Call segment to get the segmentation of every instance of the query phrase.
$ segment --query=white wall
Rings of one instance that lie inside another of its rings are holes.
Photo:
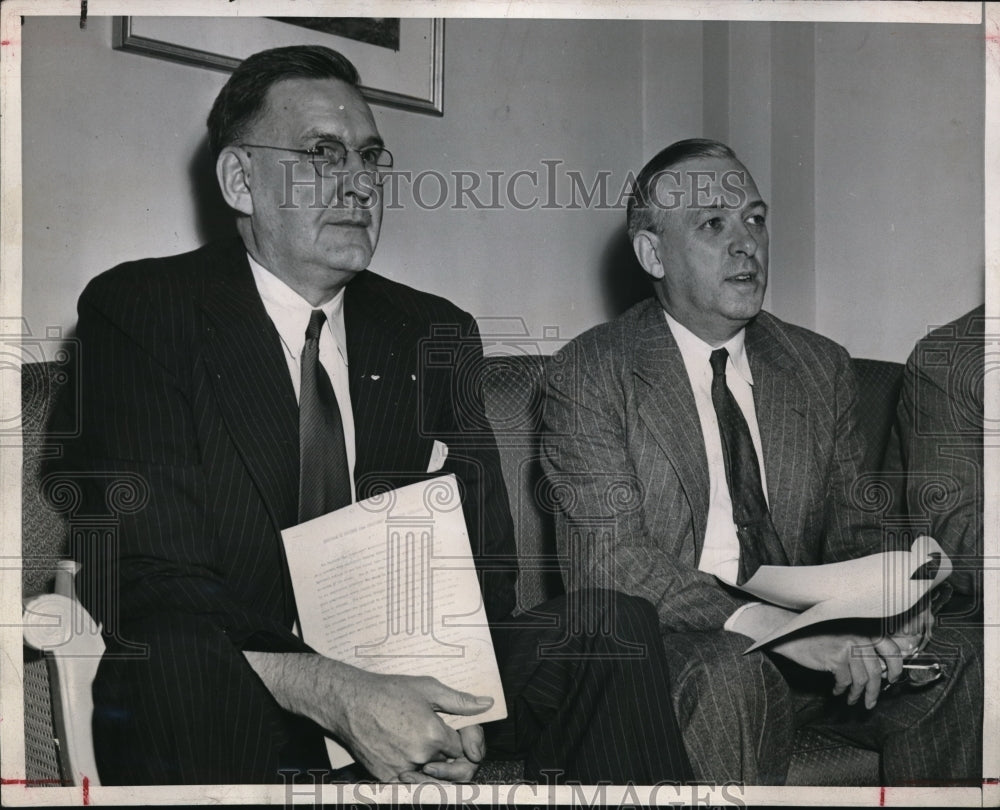
[[[703,62],[706,50],[703,44],[703,24],[698,22],[677,21],[666,23],[651,23],[642,25],[642,127],[643,145],[641,164],[634,167],[636,171],[650,158],[667,145],[680,139],[704,136],[703,118],[704,104]]]
[[[772,271],[767,306],[778,315],[829,335],[858,355],[901,360],[929,324],[944,322],[970,308],[982,298],[983,32],[974,26],[947,26],[452,19],[446,25],[444,118],[375,107],[376,118],[401,167],[414,172],[538,170],[540,195],[548,194],[543,160],[559,160],[556,200],[569,201],[568,169],[589,182],[604,170],[612,203],[627,176],[663,146],[679,138],[701,135],[726,139],[743,156],[772,206]],[[203,149],[204,117],[227,74],[111,50],[111,19],[91,16],[84,32],[75,18],[28,17],[23,30],[24,238],[24,314],[36,335],[49,326],[72,327],[77,297],[88,278],[120,261],[193,249],[224,223]],[[640,291],[620,208],[503,210],[421,209],[404,188],[401,209],[388,212],[372,268],[420,288],[446,295],[481,318],[522,318],[533,336],[552,326],[564,340],[611,316]]]
[[[111,18],[91,17],[84,32],[75,18],[28,18],[24,28],[23,113],[25,194],[24,313],[35,334],[52,325],[68,328],[75,322],[75,299],[89,278],[120,261],[195,248],[210,234],[220,215],[211,203],[212,169],[203,156],[204,119],[227,74],[111,50]],[[643,161],[642,26],[633,22],[448,20],[446,29],[444,118],[374,107],[381,131],[396,156],[396,166],[413,172],[500,171],[506,179],[519,169],[539,171],[538,197],[548,199],[544,160],[559,160],[556,199],[570,200],[566,170],[578,171],[590,186],[598,171],[610,171],[609,198],[615,200],[628,172]],[[388,211],[372,268],[396,279],[448,297],[478,316],[523,318],[531,335],[553,326],[567,339],[613,314],[604,289],[624,217],[623,209],[599,210],[455,210],[452,204],[432,211],[415,205],[408,185],[398,196],[403,209]],[[680,51],[670,74],[681,80],[691,71]],[[533,197],[532,184],[524,178],[515,188],[520,200]],[[439,186],[431,179],[421,186],[424,200],[434,200]],[[670,66],[672,57],[664,54],[657,64]]]
[[[770,204],[771,260],[770,288],[764,305],[778,316],[813,329],[842,343],[855,356],[902,360],[930,326],[947,322],[983,301],[983,141],[984,70],[982,29],[975,26],[706,22],[703,77],[705,134],[727,140],[744,160]]]
[[[816,329],[846,345],[853,354],[902,360],[929,325],[948,322],[983,301],[983,180],[984,64],[983,29],[971,26],[885,25],[878,26],[817,24],[816,53]]]
[[[815,103],[814,26],[811,22],[772,26],[772,92],[770,153],[773,176],[770,219],[772,275],[770,308],[783,319],[815,329],[817,301],[815,249],[816,234],[822,226],[814,216],[817,193],[815,175]],[[868,351],[862,350],[860,354],[867,357]]]
[[[571,189],[565,171],[578,171],[590,188],[599,171],[609,172],[609,205],[617,196],[627,174],[642,162],[641,27],[638,23],[536,20],[448,20],[446,28],[445,116],[436,119],[393,110],[376,110],[383,131],[401,157],[397,163],[415,170],[501,172],[509,179],[519,170],[538,172],[538,189],[526,178],[517,182],[514,192],[520,205],[539,198],[532,210],[426,210],[407,201],[404,211],[389,212],[373,268],[418,287],[444,294],[478,316],[523,318],[533,336],[552,326],[566,339],[609,317],[603,288],[612,250],[624,222],[624,209],[570,210],[561,205],[570,201]],[[548,169],[541,161],[559,161],[555,189],[546,180]],[[425,199],[436,197],[436,184],[427,183]]]
[[[204,118],[225,78],[223,74],[111,50],[111,18],[91,17],[82,32],[76,18],[26,17],[23,29],[22,74],[22,118],[24,195],[23,308],[30,329],[37,335],[52,325],[67,328],[75,322],[75,300],[89,278],[123,260],[181,252],[197,246],[201,239],[191,189],[191,165],[204,133]]]

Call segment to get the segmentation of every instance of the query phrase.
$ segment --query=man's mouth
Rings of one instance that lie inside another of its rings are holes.
[[[366,216],[345,217],[334,220],[328,223],[336,226],[351,227],[366,228],[370,226],[371,222],[370,216],[364,215]]]
[[[728,277],[726,280],[731,282],[742,283],[751,283],[756,280],[757,274],[755,271],[749,271]]]

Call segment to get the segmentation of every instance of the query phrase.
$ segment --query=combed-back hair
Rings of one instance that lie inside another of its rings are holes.
[[[223,148],[239,141],[245,131],[263,111],[268,91],[277,82],[293,78],[338,79],[356,87],[360,85],[360,77],[354,65],[340,53],[329,48],[315,45],[301,45],[264,50],[248,57],[237,67],[216,98],[208,118],[209,142],[213,155],[217,157]]]
[[[737,161],[737,157],[730,147],[718,141],[699,138],[678,141],[668,146],[655,155],[642,169],[637,177],[627,205],[627,226],[629,238],[633,239],[638,231],[645,230],[657,232],[659,224],[656,208],[653,204],[656,185],[663,173],[689,159],[707,157],[726,158]]]

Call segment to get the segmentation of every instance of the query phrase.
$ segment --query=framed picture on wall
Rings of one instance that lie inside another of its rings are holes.
[[[318,44],[335,48],[354,63],[361,75],[363,95],[371,102],[422,113],[443,115],[444,19],[309,17],[250,18],[122,16],[114,19],[113,45],[116,49],[133,52],[221,71],[231,71],[247,56],[263,49],[287,45]]]

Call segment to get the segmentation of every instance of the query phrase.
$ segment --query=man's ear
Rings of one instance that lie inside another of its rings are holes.
[[[216,169],[217,179],[224,199],[231,208],[238,212],[248,216],[253,214],[253,204],[249,181],[249,162],[245,155],[233,147],[226,147],[221,152],[216,163]]]
[[[637,232],[632,242],[634,252],[638,260],[646,272],[655,280],[663,280],[665,273],[663,262],[665,257],[661,257],[662,243],[658,236],[651,231],[643,230]]]

